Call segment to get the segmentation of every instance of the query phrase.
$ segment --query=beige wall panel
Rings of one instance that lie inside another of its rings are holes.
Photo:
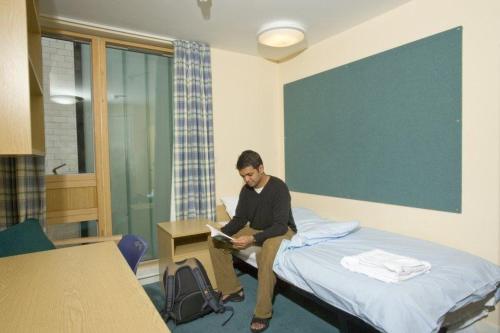
[[[266,173],[283,178],[283,132],[279,102],[278,65],[274,63],[261,58],[212,48],[213,105],[216,183],[216,197],[238,195],[243,183],[235,167],[238,156],[243,150],[251,149],[260,153],[264,162]]]

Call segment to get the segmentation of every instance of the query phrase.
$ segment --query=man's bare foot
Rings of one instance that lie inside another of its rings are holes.
[[[269,327],[269,323],[271,318],[259,318],[254,316],[252,319],[250,327],[251,332],[255,333],[259,333],[264,331]]]
[[[234,293],[226,295],[223,295],[221,299],[222,303],[233,302],[240,302],[244,300],[244,294],[243,289],[240,289],[240,290]]]

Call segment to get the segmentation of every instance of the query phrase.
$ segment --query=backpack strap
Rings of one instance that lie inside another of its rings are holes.
[[[165,322],[174,317],[172,312],[175,296],[175,273],[178,268],[176,264],[173,268],[173,274],[168,274],[169,269],[167,268],[163,275],[163,280],[166,297],[165,306],[162,312]]]
[[[205,301],[203,308],[208,306],[216,313],[224,313],[226,310],[232,312],[228,319],[225,320],[222,325],[223,326],[231,319],[234,314],[234,309],[231,307],[222,305],[219,299],[214,296],[214,292],[211,286],[206,281],[199,267],[197,266],[193,268],[192,267],[192,271],[199,289],[202,291],[202,295]]]

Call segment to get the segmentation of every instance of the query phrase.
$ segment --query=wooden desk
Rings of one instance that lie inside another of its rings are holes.
[[[114,243],[109,241],[95,244],[65,248],[10,257],[0,258],[0,331],[4,333],[37,332],[146,332],[169,332],[169,330]]]
[[[183,221],[162,222],[157,224],[159,262],[160,276],[161,281],[163,278],[163,273],[168,262],[177,262],[187,258],[194,257],[198,259],[203,265],[211,282],[213,288],[217,288],[216,282],[211,259],[208,247],[208,237],[210,237],[210,232],[206,224],[216,225],[208,220],[185,220]]]

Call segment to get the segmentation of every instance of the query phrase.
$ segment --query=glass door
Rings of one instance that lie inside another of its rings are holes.
[[[113,234],[136,234],[148,241],[149,249],[145,259],[157,258],[156,231],[156,223],[170,219],[172,140],[172,59],[168,56],[110,46],[106,48],[107,60],[107,81],[110,170],[111,189],[112,222]]]

